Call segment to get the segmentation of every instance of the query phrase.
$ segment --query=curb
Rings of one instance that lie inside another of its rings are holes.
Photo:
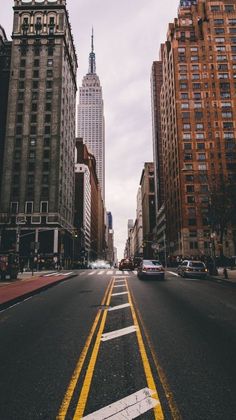
[[[29,292],[24,293],[20,295],[1,304],[0,305],[0,312],[10,307],[19,303],[19,302],[23,301],[28,298],[38,294],[62,282],[77,276],[77,274],[72,274],[67,277],[65,277],[61,279],[56,280],[56,281],[40,287],[36,289]]]
[[[226,284],[230,286],[236,287],[236,282],[229,279],[228,280],[219,276],[218,277],[216,276],[209,276],[208,275],[207,280],[209,280],[213,282],[222,283]]]

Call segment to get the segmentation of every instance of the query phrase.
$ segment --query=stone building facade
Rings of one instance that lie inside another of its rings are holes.
[[[4,250],[15,249],[25,256],[33,250],[46,255],[60,254],[65,259],[71,254],[71,233],[73,229],[74,213],[74,161],[75,139],[75,112],[77,59],[65,0],[61,0],[38,2],[34,0],[27,2],[15,0],[11,56],[11,68],[9,86],[9,98],[7,106],[7,117],[0,204],[0,225],[2,236],[1,245]]]

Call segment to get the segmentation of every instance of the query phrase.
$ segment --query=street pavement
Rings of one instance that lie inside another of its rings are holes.
[[[42,281],[58,278],[67,273],[66,280],[59,284],[11,306],[0,312],[0,378],[0,420],[43,420],[99,419],[138,418],[142,420],[219,420],[235,418],[236,406],[236,367],[235,363],[236,341],[236,290],[231,283],[226,284],[220,276],[214,281],[177,277],[175,269],[167,268],[166,281],[140,280],[133,271],[123,272],[116,270],[78,270],[74,278],[69,279],[70,271],[43,273]],[[21,285],[37,281],[37,276],[30,280],[27,274]]]
[[[34,272],[33,277],[31,272],[18,273],[18,279],[11,281],[0,281],[0,310],[21,300],[26,298],[31,295],[59,283],[64,280],[73,277],[79,272],[83,273],[83,270],[65,271],[54,271],[46,271]],[[236,269],[227,269],[228,278],[226,280],[224,273],[223,268],[218,268],[218,276],[209,276],[208,279],[218,282],[223,282],[236,285]],[[109,275],[119,273],[119,270],[105,270]],[[165,271],[177,275],[175,269],[168,267]],[[95,270],[93,273],[99,275],[104,273],[104,270]],[[128,270],[125,274],[129,274]],[[136,274],[135,270],[133,273]]]

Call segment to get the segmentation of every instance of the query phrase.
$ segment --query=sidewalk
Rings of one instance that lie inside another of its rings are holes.
[[[223,282],[236,285],[236,269],[235,267],[232,271],[230,268],[227,268],[228,279],[226,278],[223,272],[224,268],[223,267],[219,267],[218,270],[218,276],[210,276],[208,277],[214,281],[223,281]]]
[[[45,290],[50,287],[72,277],[76,276],[76,272],[70,271],[43,271],[39,272],[35,272],[33,276],[31,272],[20,273],[15,281],[10,281],[4,282],[0,281],[0,311],[27,298],[35,294],[39,291]]]

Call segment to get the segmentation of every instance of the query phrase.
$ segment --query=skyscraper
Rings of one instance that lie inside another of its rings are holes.
[[[3,164],[2,187],[0,201],[0,226],[2,233],[2,246],[4,250],[15,249],[27,256],[36,242],[39,253],[64,253],[69,252],[70,233],[73,228],[74,210],[74,172],[76,79],[77,61],[66,4],[66,0],[57,0],[53,2],[46,0],[42,2],[14,0],[14,18],[12,40],[10,76]]]
[[[218,255],[223,246],[225,256],[234,255],[234,239],[231,225],[224,234],[224,242],[217,232],[212,230],[212,220],[209,211],[214,191],[220,183],[230,181],[236,183],[236,141],[235,110],[236,104],[235,91],[236,65],[236,2],[223,0],[215,2],[210,0],[181,1],[177,18],[169,26],[166,42],[162,49],[163,73],[163,83],[161,93],[161,130],[164,176],[167,250],[169,255],[211,255],[214,244]]]
[[[96,72],[96,63],[94,49],[93,33],[92,31],[91,42],[91,51],[89,57],[89,68],[88,72],[84,77],[82,83],[82,87],[79,88],[78,122],[78,137],[81,137],[91,153],[95,156],[96,162],[97,174],[101,189],[103,200],[105,199],[105,133],[104,110],[102,91],[99,78]]]

